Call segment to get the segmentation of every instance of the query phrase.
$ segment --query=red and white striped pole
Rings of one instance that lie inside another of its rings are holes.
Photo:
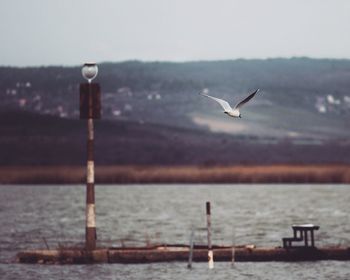
[[[96,226],[95,203],[95,194],[94,185],[95,181],[94,160],[94,123],[92,118],[88,118],[88,128],[87,151],[87,181],[86,188],[87,186],[86,193],[86,250],[94,250],[96,247]]]
[[[94,120],[99,114],[96,104],[95,99],[99,101],[99,94],[97,99],[93,97],[93,93],[91,81],[97,76],[98,69],[96,63],[85,63],[82,72],[83,76],[88,80],[88,90],[87,92],[81,88],[81,117],[87,118],[87,128],[88,132],[87,143],[87,165],[86,188],[86,219],[85,246],[86,250],[92,250],[96,249],[96,226],[95,203],[95,179],[94,156]]]

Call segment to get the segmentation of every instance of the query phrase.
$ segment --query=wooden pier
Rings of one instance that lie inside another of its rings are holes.
[[[111,248],[99,249],[88,251],[84,249],[35,250],[29,250],[17,253],[17,262],[22,263],[55,264],[75,264],[98,263],[123,263],[127,264],[136,263],[171,262],[175,261],[182,262],[187,262],[189,255],[189,246],[175,246],[170,245],[166,246],[131,248]],[[257,248],[235,247],[235,262],[263,262],[278,261],[287,262],[329,260],[334,260],[345,261],[350,260],[350,247],[338,248],[311,248],[283,248],[279,247],[273,248]],[[215,261],[231,262],[232,258],[232,247],[223,247],[213,246],[213,253]],[[193,251],[193,262],[208,262],[208,249],[203,247],[195,247]]]

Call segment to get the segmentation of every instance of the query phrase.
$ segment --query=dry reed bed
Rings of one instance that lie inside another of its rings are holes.
[[[161,166],[98,166],[96,169],[96,180],[97,184],[102,183],[350,183],[350,166],[344,165],[270,165],[266,166]],[[29,166],[25,167],[0,167],[0,184],[83,184],[85,181],[85,168],[82,166],[58,166],[32,167]]]

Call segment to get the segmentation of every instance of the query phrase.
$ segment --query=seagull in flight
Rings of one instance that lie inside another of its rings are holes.
[[[237,118],[241,118],[240,108],[251,99],[252,99],[259,90],[260,89],[257,89],[247,97],[234,106],[234,108],[232,108],[228,102],[222,99],[217,98],[206,94],[208,91],[209,90],[205,90],[199,93],[202,95],[212,99],[219,103],[224,110],[224,113],[231,117]]]

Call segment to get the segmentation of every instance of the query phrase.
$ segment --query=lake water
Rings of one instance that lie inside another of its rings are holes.
[[[195,228],[195,244],[206,244],[206,232],[205,201],[211,201],[212,209],[213,244],[220,245],[231,245],[254,244],[258,246],[281,246],[281,238],[293,235],[289,225],[297,223],[311,223],[320,225],[320,230],[315,233],[316,246],[340,245],[350,246],[350,218],[349,213],[350,185],[107,185],[101,186],[97,185],[96,190],[97,233],[99,246],[142,246],[147,244],[170,243],[188,244],[191,228]],[[194,269],[188,270],[185,263],[178,262],[135,265],[109,264],[89,265],[31,265],[13,263],[17,251],[34,248],[45,248],[44,237],[51,249],[60,246],[83,245],[85,230],[85,186],[31,186],[1,185],[0,190],[0,279],[108,279],[350,279],[350,266],[348,262],[327,261],[294,263],[238,263],[232,268],[230,263],[215,263],[215,270],[209,271],[206,263],[194,263]]]

